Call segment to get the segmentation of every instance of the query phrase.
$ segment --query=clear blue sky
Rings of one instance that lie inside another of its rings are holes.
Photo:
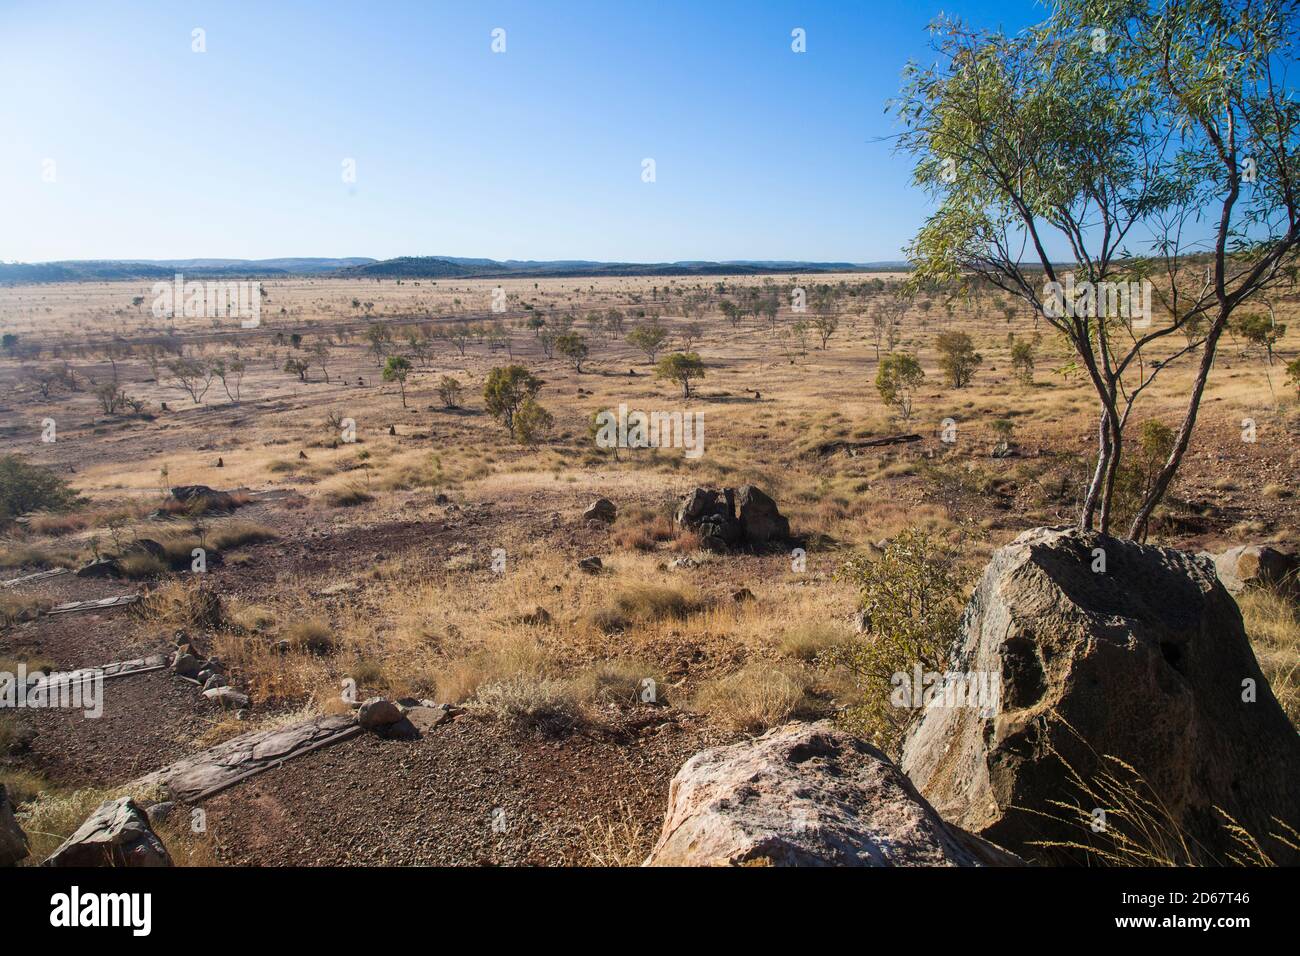
[[[941,9],[978,25],[1015,29],[1046,16],[1031,0],[836,2],[402,2],[79,2],[0,0],[0,260],[105,258],[445,255],[647,261],[744,258],[866,261],[896,258],[925,213],[924,198],[908,184],[909,164],[878,138],[896,131],[883,109],[909,56],[928,60],[926,24]],[[806,29],[807,53],[791,52],[791,30]],[[491,52],[491,30],[506,30],[506,53]],[[642,183],[642,159],[655,159],[656,183]],[[342,182],[343,159],[356,160],[356,184]],[[205,30],[206,53],[191,52],[193,29]],[[55,183],[44,182],[45,160],[53,160]]]

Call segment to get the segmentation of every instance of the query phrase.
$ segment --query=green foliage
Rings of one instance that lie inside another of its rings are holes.
[[[0,524],[37,510],[65,510],[78,504],[78,497],[75,491],[69,487],[65,480],[46,468],[30,464],[23,458],[14,454],[0,455]]]
[[[1300,397],[1300,356],[1287,364],[1286,368],[1288,380],[1295,388],[1297,392],[1297,396]]]
[[[649,362],[654,363],[656,355],[668,337],[668,332],[656,319],[637,326],[627,336],[627,341],[636,348],[646,353]]]
[[[463,384],[453,376],[444,375],[440,378],[437,388],[439,396],[445,407],[451,409],[459,408],[463,392]]]
[[[1011,346],[1011,363],[1013,371],[1023,384],[1032,384],[1033,380],[1036,355],[1037,336],[1035,340],[1013,339]]]
[[[894,407],[904,421],[911,418],[913,403],[913,394],[924,379],[924,373],[915,357],[907,353],[900,352],[887,356],[879,365],[875,383],[878,391],[886,405]]]
[[[914,711],[892,706],[891,694],[896,684],[895,675],[912,675],[918,664],[924,672],[944,671],[950,649],[958,635],[961,612],[959,584],[950,569],[950,558],[926,532],[909,528],[888,544],[879,558],[855,557],[846,562],[835,576],[858,587],[867,632],[857,640],[833,648],[825,655],[825,663],[846,668],[858,687],[858,699],[841,717],[851,729],[897,758],[902,734]]]
[[[1121,519],[1128,520],[1137,510],[1141,502],[1153,485],[1160,470],[1174,448],[1176,434],[1172,428],[1156,420],[1148,420],[1143,422],[1138,430],[1136,442],[1126,442],[1126,455],[1116,475],[1116,487],[1112,506]]]
[[[936,347],[940,353],[939,364],[946,375],[950,384],[955,388],[965,387],[970,381],[976,367],[982,364],[983,358],[974,348],[973,341],[968,333],[952,331],[940,333],[936,338]]]
[[[513,438],[518,438],[516,417],[525,400],[534,399],[544,383],[522,366],[511,365],[491,369],[484,387],[485,407],[489,414],[501,421]]]
[[[572,363],[576,371],[581,371],[581,365],[589,353],[589,348],[584,337],[580,333],[570,331],[556,337],[554,347],[558,352]]]
[[[683,397],[687,398],[691,396],[691,380],[705,377],[705,367],[697,352],[673,353],[661,359],[656,366],[656,377],[668,380],[681,386],[683,390]]]
[[[554,425],[554,417],[532,398],[528,397],[521,404],[515,416],[515,429],[518,440],[525,445],[535,445]]]

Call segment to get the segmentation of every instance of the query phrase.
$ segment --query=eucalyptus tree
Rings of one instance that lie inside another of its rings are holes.
[[[1182,359],[1196,359],[1195,372],[1169,453],[1131,516],[1127,535],[1142,539],[1187,450],[1220,339],[1234,311],[1286,279],[1300,248],[1300,107],[1294,86],[1300,0],[1056,0],[1046,21],[1012,36],[968,29],[956,20],[940,18],[932,28],[937,60],[932,66],[909,65],[893,108],[903,124],[898,146],[915,158],[914,180],[933,195],[935,208],[907,249],[916,266],[911,285],[958,280],[992,285],[1024,301],[1067,339],[1099,402],[1097,460],[1080,513],[1079,525],[1109,533],[1126,426],[1136,401],[1162,372]],[[1128,283],[1135,283],[1157,308],[1121,309]]]

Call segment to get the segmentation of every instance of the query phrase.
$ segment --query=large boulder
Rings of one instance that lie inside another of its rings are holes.
[[[739,509],[739,522],[747,542],[756,547],[762,547],[774,541],[783,541],[789,538],[789,521],[780,513],[775,502],[757,487],[750,485],[740,487],[737,497]]]
[[[1296,580],[1300,572],[1300,558],[1265,545],[1241,545],[1209,557],[1213,560],[1219,579],[1227,589],[1235,594],[1253,587],[1265,587],[1293,591],[1300,590],[1300,581]]]
[[[103,802],[83,825],[42,864],[52,867],[149,867],[172,866],[172,861],[164,845],[154,833],[147,816],[132,799],[125,797]]]
[[[1217,807],[1255,836],[1276,863],[1299,863],[1300,855],[1269,835],[1281,831],[1275,819],[1300,827],[1300,741],[1254,659],[1237,605],[1218,581],[1212,563],[1186,552],[1137,544],[1071,528],[1026,531],[995,554],[966,610],[951,669],[969,675],[997,675],[1001,697],[996,707],[928,706],[908,731],[901,766],[945,819],[1026,856],[1049,858],[1066,852],[1035,847],[1035,841],[1069,840],[1113,847],[1111,827],[1127,832],[1114,790],[1126,787],[1164,807],[1166,828],[1179,830],[1193,862],[1222,862],[1238,849]],[[1072,814],[1060,804],[1076,807],[1100,829],[1063,820]]]
[[[27,857],[29,850],[28,839],[16,820],[4,785],[0,783],[0,867],[12,866]]]
[[[879,750],[825,722],[788,724],[753,740],[703,751],[684,764],[671,783],[668,810],[661,835],[645,864],[652,866],[956,866],[1015,865],[1021,861],[943,822],[908,779]]]
[[[779,512],[774,501],[759,489],[747,484],[739,489],[725,488],[721,490],[695,488],[683,498],[676,511],[676,521],[680,526],[694,531],[700,535],[702,549],[716,553],[725,553],[737,547],[761,549],[789,538],[789,522]],[[737,504],[741,510],[737,516]]]

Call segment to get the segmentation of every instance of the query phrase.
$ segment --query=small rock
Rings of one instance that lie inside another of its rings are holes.
[[[182,650],[178,650],[171,663],[171,670],[180,676],[195,678],[203,667],[203,663],[195,656]]]
[[[754,600],[754,596],[751,590],[746,587],[743,587],[731,593],[731,600],[736,603],[742,603]]]
[[[384,697],[373,697],[362,703],[358,711],[357,718],[358,723],[364,728],[373,730],[394,724],[402,720],[403,714],[396,704]]]
[[[119,575],[120,569],[116,561],[108,558],[99,558],[78,569],[75,573],[78,578],[105,578]]]
[[[603,563],[598,556],[589,556],[578,561],[577,565],[579,569],[585,573],[592,574],[599,574],[603,569]]]
[[[202,691],[205,698],[220,704],[223,708],[234,709],[241,709],[246,708],[251,704],[248,696],[228,686],[220,686]]]
[[[227,686],[227,681],[225,677],[219,674],[212,674],[203,681],[203,689],[205,692],[213,689]]]

